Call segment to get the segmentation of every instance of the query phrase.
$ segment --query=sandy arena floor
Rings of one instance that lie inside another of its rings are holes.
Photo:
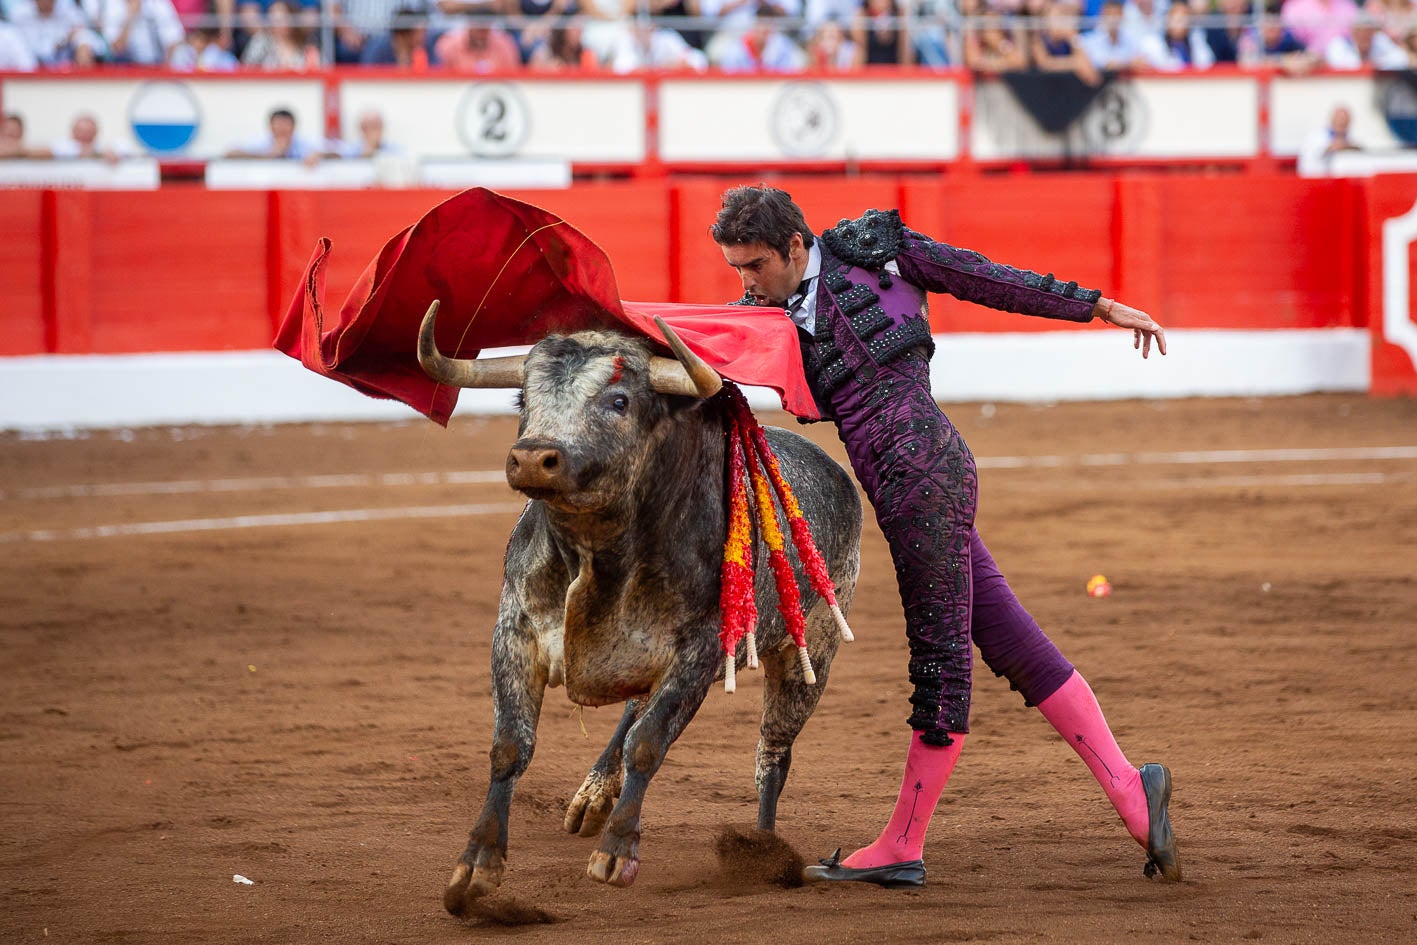
[[[929,884],[922,891],[781,887],[735,881],[714,858],[719,831],[752,823],[758,685],[750,675],[731,698],[716,688],[650,787],[639,882],[629,891],[600,887],[582,875],[594,842],[561,833],[561,811],[618,718],[614,707],[576,717],[560,689],[549,694],[536,759],[515,798],[509,874],[498,901],[544,910],[556,923],[509,927],[489,917],[465,924],[442,912],[440,893],[485,792],[491,720],[488,646],[505,538],[520,505],[497,473],[515,432],[510,418],[457,420],[447,432],[430,424],[158,429],[41,442],[0,435],[0,890],[0,942],[93,943],[622,943],[1233,942],[1411,942],[1417,911],[1417,402],[1316,395],[1310,398],[951,408],[984,467],[981,530],[1023,600],[1090,680],[1133,761],[1165,760],[1176,774],[1172,810],[1188,880],[1174,887],[1143,879],[1143,858],[1078,760],[1041,718],[978,664],[971,739],[926,844]],[[820,709],[799,740],[780,814],[780,834],[809,860],[872,840],[894,798],[906,737],[905,643],[888,554],[872,521],[853,621],[859,641],[843,651]],[[1112,579],[1111,598],[1088,599],[1083,586],[1096,571]],[[842,457],[829,427],[808,431]]]

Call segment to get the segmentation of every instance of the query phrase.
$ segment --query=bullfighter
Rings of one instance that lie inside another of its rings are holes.
[[[1086,680],[1060,652],[1016,598],[976,530],[977,472],[970,448],[931,396],[928,365],[933,352],[926,292],[941,292],[996,309],[1081,323],[1096,319],[1134,332],[1134,344],[1148,357],[1152,345],[1166,354],[1165,330],[1146,314],[1079,285],[992,262],[976,252],[937,242],[904,226],[897,211],[871,211],[814,236],[789,194],[763,185],[727,190],[710,234],[742,281],[744,295],[738,304],[782,307],[798,327],[805,373],[822,416],[834,422],[889,544],[903,604],[908,642],[912,734],[900,794],[887,824],[875,841],[842,859],[840,852],[805,871],[808,882],[867,882],[890,887],[921,886],[925,880],[923,849],[927,827],[968,733],[973,641],[989,667],[1034,705],[1084,761],[1135,840],[1146,850],[1145,875],[1178,882],[1182,876],[1168,810],[1172,780],[1165,764],[1132,765],[1120,749]]]

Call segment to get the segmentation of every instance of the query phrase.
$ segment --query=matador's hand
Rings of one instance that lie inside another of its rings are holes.
[[[1162,355],[1166,354],[1165,330],[1146,313],[1110,299],[1101,297],[1094,308],[1093,315],[1107,323],[1121,328],[1134,330],[1134,347],[1141,349],[1143,358],[1147,358],[1154,338],[1158,352]]]

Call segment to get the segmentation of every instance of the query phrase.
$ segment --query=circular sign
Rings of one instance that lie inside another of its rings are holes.
[[[784,154],[795,157],[817,157],[825,154],[836,138],[839,128],[837,107],[830,91],[824,84],[813,82],[786,82],[783,86],[772,108],[770,130],[774,141]]]
[[[457,111],[458,134],[471,154],[481,157],[508,157],[516,154],[524,143],[530,129],[530,114],[522,95],[516,87],[506,82],[474,83],[463,95]]]
[[[128,118],[133,135],[148,151],[160,154],[169,154],[181,151],[193,140],[200,126],[202,117],[199,102],[186,83],[171,81],[149,81],[141,84],[136,88],[129,103]]]
[[[1088,151],[1095,154],[1131,154],[1137,151],[1147,132],[1149,116],[1146,104],[1137,91],[1134,83],[1124,80],[1111,82],[1099,91],[1079,120],[1083,141]]]

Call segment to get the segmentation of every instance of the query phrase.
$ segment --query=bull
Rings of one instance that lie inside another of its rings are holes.
[[[720,571],[726,527],[726,452],[720,377],[664,329],[678,360],[652,356],[645,341],[614,333],[589,331],[547,337],[519,359],[460,360],[443,356],[434,342],[436,301],[422,323],[418,359],[433,380],[460,387],[520,387],[518,438],[506,461],[507,482],[530,499],[510,537],[492,647],[495,718],[487,798],[444,893],[444,906],[457,916],[504,881],[510,803],[516,783],[531,762],[545,689],[564,685],[571,701],[585,707],[627,702],[613,736],[567,807],[563,827],[580,836],[601,836],[586,869],[592,880],[628,887],[638,875],[642,801],[651,778],[726,666],[720,642]],[[827,605],[811,589],[795,555],[791,557],[806,614],[808,648],[817,680],[807,683],[780,613],[762,541],[758,541],[756,566],[759,615],[756,633],[766,679],[755,772],[759,830],[774,830],[779,796],[790,767],[793,743],[823,693],[840,637]],[[858,573],[861,507],[854,483],[821,449],[797,434],[770,427],[766,435],[810,525],[843,609],[850,603]]]

